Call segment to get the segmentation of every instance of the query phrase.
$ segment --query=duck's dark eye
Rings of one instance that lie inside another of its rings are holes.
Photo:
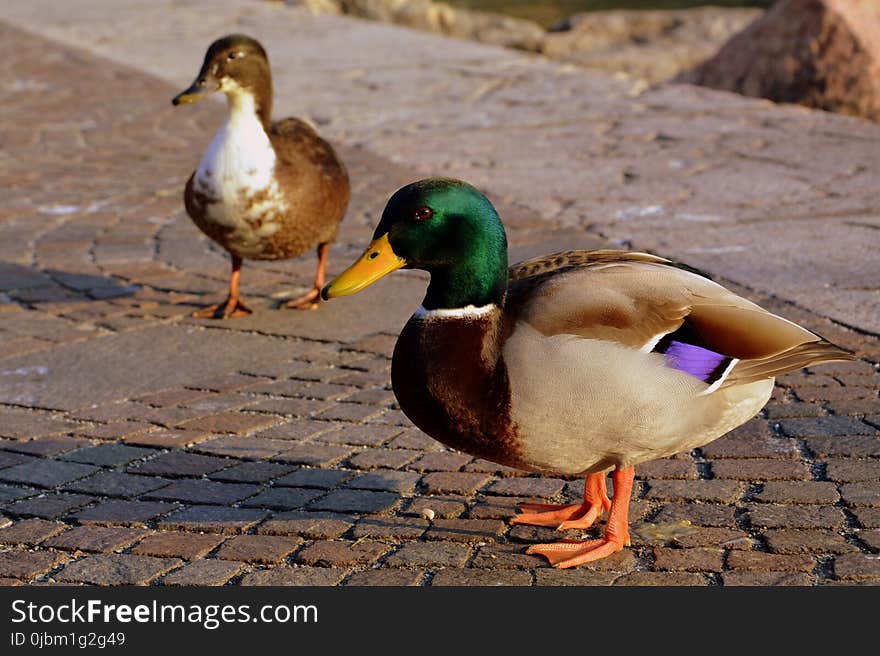
[[[418,221],[426,221],[433,217],[433,211],[431,208],[422,206],[416,209],[414,215],[414,219]]]
[[[231,60],[244,56],[244,53],[236,52],[230,52],[228,55],[228,59]]]

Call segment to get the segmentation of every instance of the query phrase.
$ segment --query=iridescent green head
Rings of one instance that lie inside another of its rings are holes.
[[[427,310],[503,303],[507,283],[507,246],[504,228],[494,207],[478,189],[460,180],[444,178],[432,178],[413,183],[398,190],[389,200],[374,234],[373,241],[358,261],[323,289],[324,299],[355,293],[390,272],[401,267],[422,269],[431,273],[431,280],[423,305]]]

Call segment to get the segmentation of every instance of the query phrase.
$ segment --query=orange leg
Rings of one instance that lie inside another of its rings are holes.
[[[634,476],[634,467],[615,470],[612,475],[614,495],[603,539],[585,541],[563,540],[555,543],[535,545],[527,549],[526,553],[544,555],[555,568],[567,568],[598,560],[622,550],[630,541],[628,526],[628,511]]]
[[[522,504],[518,507],[524,512],[510,520],[514,524],[519,524],[554,527],[558,530],[589,528],[601,515],[605,511],[611,507],[611,501],[607,498],[606,476],[603,472],[591,474],[586,477],[583,501],[581,504],[566,505],[546,504]]]
[[[232,268],[228,295],[226,300],[222,303],[209,306],[193,313],[192,316],[198,318],[216,318],[220,319],[235,318],[249,315],[253,312],[241,301],[239,288],[242,260],[239,256],[232,255]]]
[[[290,309],[313,310],[318,308],[321,298],[320,293],[325,284],[325,277],[327,257],[329,249],[329,243],[322,243],[317,248],[318,263],[314,285],[313,289],[298,298],[290,300],[283,305]]]

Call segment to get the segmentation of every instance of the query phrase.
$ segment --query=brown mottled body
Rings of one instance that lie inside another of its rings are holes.
[[[242,188],[238,201],[242,221],[247,221],[256,233],[267,223],[275,223],[279,226],[276,231],[260,239],[257,245],[248,244],[246,248],[236,238],[239,232],[227,223],[214,220],[211,213],[212,206],[222,204],[224,199],[195,184],[196,171],[191,175],[186,185],[184,200],[187,213],[199,229],[227,251],[244,259],[275,260],[296,257],[321,244],[334,241],[348,205],[350,189],[347,171],[330,145],[302,120],[289,118],[272,124],[267,135],[277,158],[273,174],[284,202],[266,203],[268,191],[250,193]]]

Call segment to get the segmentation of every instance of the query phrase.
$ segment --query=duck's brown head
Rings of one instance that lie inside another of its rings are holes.
[[[267,119],[271,109],[272,85],[270,68],[267,55],[263,47],[257,40],[243,34],[232,34],[216,40],[207,50],[202,67],[191,86],[172,99],[174,105],[193,103],[214,92],[223,91],[229,98],[231,102],[244,95],[248,95],[255,99],[258,111]]]

